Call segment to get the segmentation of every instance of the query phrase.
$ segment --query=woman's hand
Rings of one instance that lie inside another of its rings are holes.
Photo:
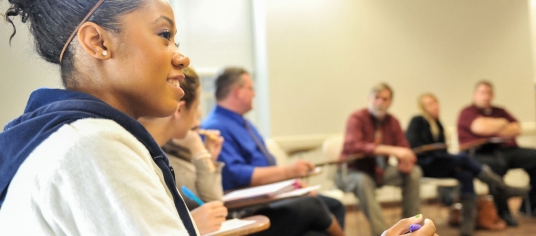
[[[218,130],[200,130],[200,133],[206,136],[205,143],[205,145],[207,149],[212,156],[213,161],[216,162],[217,159],[221,151],[224,140],[224,138],[220,136],[220,131]]]
[[[191,212],[193,218],[195,223],[201,234],[206,234],[218,230],[221,226],[221,225],[226,219],[228,213],[227,208],[223,206],[223,202],[219,201],[213,201],[205,203]]]
[[[414,236],[438,236],[436,233],[436,228],[434,224],[431,220],[427,219],[424,220],[424,223],[420,229],[412,233],[408,233],[410,228],[410,224],[418,224],[422,222],[423,218],[421,214],[413,217],[403,219],[384,232],[381,236],[397,236],[401,235]]]
[[[200,136],[197,132],[190,130],[189,130],[185,137],[182,139],[173,139],[173,142],[179,145],[189,149],[192,154],[193,155],[194,155],[201,152],[206,150],[206,149],[202,140]]]

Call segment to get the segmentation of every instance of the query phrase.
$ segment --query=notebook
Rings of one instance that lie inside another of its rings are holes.
[[[292,179],[292,180],[283,181],[270,184],[242,189],[233,191],[223,196],[223,201],[227,203],[246,199],[250,200],[254,199],[263,198],[271,198],[276,195],[296,189],[296,180]]]
[[[320,185],[313,186],[304,188],[299,188],[298,183],[296,179],[291,180],[283,181],[270,184],[242,189],[233,191],[223,196],[223,202],[227,205],[232,205],[240,202],[241,203],[263,199],[280,199],[285,198],[302,196],[312,191],[320,189]]]

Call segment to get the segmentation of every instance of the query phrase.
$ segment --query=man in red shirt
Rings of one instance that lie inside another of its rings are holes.
[[[493,95],[493,85],[488,81],[481,81],[476,84],[473,96],[473,104],[463,109],[458,120],[458,138],[461,145],[485,138],[497,137],[505,141],[498,143],[489,143],[477,148],[474,153],[476,160],[491,167],[493,171],[500,175],[504,175],[510,168],[523,168],[529,175],[532,189],[529,193],[530,204],[524,202],[521,210],[526,212],[526,206],[534,207],[536,203],[536,194],[535,190],[536,172],[536,149],[520,148],[517,144],[515,139],[521,132],[521,128],[517,120],[508,112],[504,109],[492,105]],[[506,198],[498,194],[491,188],[490,191],[493,195],[497,206],[498,214],[511,226],[515,226],[517,223],[508,209]],[[534,214],[534,209],[529,210]]]
[[[354,192],[358,198],[361,206],[371,225],[372,235],[379,235],[388,228],[382,215],[380,206],[376,200],[375,189],[384,184],[401,186],[403,197],[403,218],[419,214],[419,185],[422,172],[416,164],[416,156],[409,147],[408,143],[397,119],[386,112],[392,103],[393,91],[387,84],[381,83],[371,89],[368,108],[358,110],[351,114],[348,120],[343,150],[341,156],[342,160],[360,153],[365,156],[348,164],[348,174],[342,174],[347,171],[339,170],[335,180],[340,189]],[[387,161],[391,155],[398,160],[398,166],[389,165]]]

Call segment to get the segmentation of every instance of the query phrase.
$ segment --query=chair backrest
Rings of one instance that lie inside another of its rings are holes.
[[[455,126],[450,126],[445,128],[445,140],[449,148],[448,149],[449,152],[452,153],[458,153],[460,148],[458,140],[457,127]]]
[[[287,165],[289,161],[289,157],[287,153],[283,150],[279,144],[273,140],[268,138],[269,139],[265,139],[265,143],[268,150],[275,158],[278,166],[285,166]]]
[[[322,145],[322,151],[324,155],[326,161],[331,161],[338,160],[341,154],[343,148],[343,144],[344,140],[342,135],[338,135],[340,136],[335,136],[325,139]],[[332,166],[327,165],[329,166],[324,166],[324,170],[323,171],[325,172],[326,178],[331,180],[334,178],[336,167],[336,165],[330,165]]]
[[[343,137],[341,134],[340,136],[336,136],[330,137],[325,140],[324,141],[322,145],[322,150],[325,156],[327,162],[328,161],[338,160],[341,154],[343,146]]]

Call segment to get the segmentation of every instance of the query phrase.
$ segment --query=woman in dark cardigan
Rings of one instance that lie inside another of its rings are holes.
[[[474,219],[476,216],[476,195],[474,189],[473,179],[476,178],[488,184],[491,188],[495,188],[502,194],[508,197],[517,196],[521,196],[526,193],[527,189],[510,187],[505,184],[501,177],[492,172],[488,166],[479,163],[463,153],[454,155],[447,152],[445,148],[442,148],[421,153],[417,155],[418,159],[417,163],[423,169],[423,176],[435,178],[454,178],[458,180],[461,185],[461,190],[460,201],[463,206],[462,214],[461,235],[472,235],[474,228]],[[412,148],[421,147],[425,145],[436,144],[445,144],[444,129],[439,119],[439,104],[436,97],[432,94],[422,94],[417,101],[422,114],[412,118],[406,132],[406,137]]]

